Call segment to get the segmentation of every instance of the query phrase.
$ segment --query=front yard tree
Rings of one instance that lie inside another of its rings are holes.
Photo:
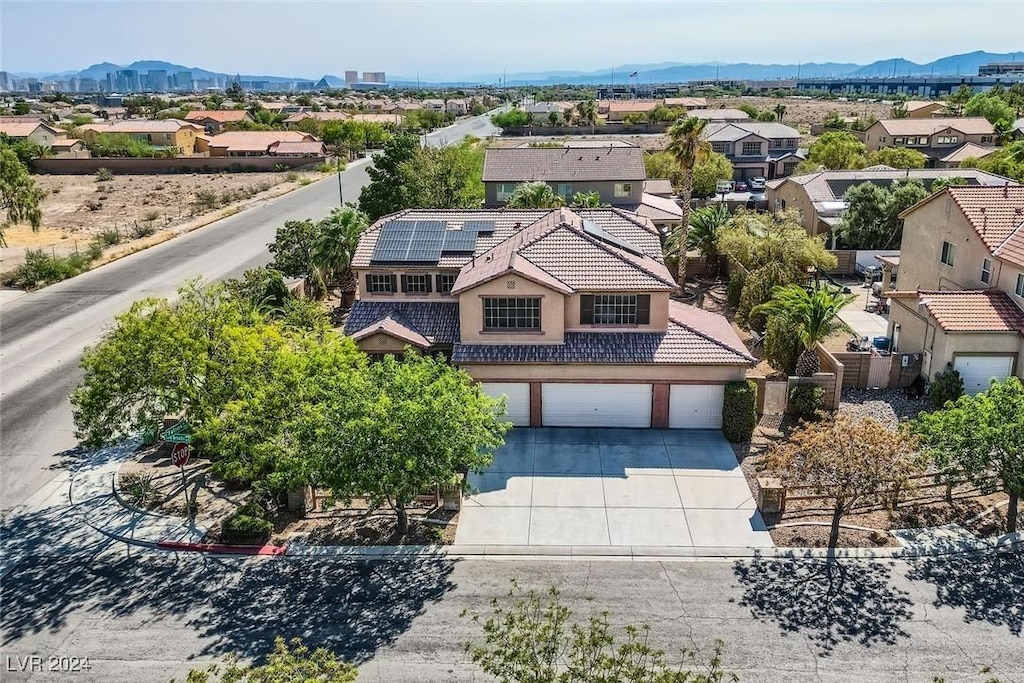
[[[279,683],[289,681],[314,681],[318,683],[354,683],[359,675],[357,667],[342,660],[331,650],[321,647],[311,650],[297,637],[288,642],[282,637],[276,637],[273,652],[267,655],[265,664],[242,664],[235,655],[227,655],[225,663],[212,665],[205,669],[192,669],[183,683],[210,683],[215,680],[221,683]]]
[[[287,221],[283,226],[277,229],[274,242],[267,245],[274,258],[269,266],[288,277],[306,278],[307,288],[318,300],[327,292],[321,272],[317,265],[316,251],[322,228],[312,220],[301,220]]]
[[[866,146],[855,136],[851,133],[846,131],[831,131],[825,133],[809,147],[807,159],[801,163],[798,170],[812,172],[822,165],[829,170],[860,169],[866,164],[865,157]]]
[[[694,186],[694,167],[711,152],[710,144],[702,137],[708,121],[694,117],[687,117],[672,125],[667,132],[669,140],[668,151],[675,159],[681,171],[680,196],[680,205],[682,210],[681,221],[678,230],[680,234],[676,242],[678,246],[676,281],[681,289],[685,289],[686,269],[686,259],[685,246],[688,242],[689,218]]]
[[[385,143],[382,153],[375,156],[373,165],[366,168],[371,181],[362,191],[359,198],[359,208],[373,221],[385,215],[409,207],[408,190],[402,168],[405,163],[413,159],[419,146],[419,139],[414,135],[402,132],[395,135]]]
[[[351,265],[360,237],[370,223],[366,215],[353,206],[348,205],[333,210],[329,216],[318,223],[318,233],[315,237],[312,252],[313,262],[336,282],[344,293],[355,291],[356,285],[351,269]]]
[[[903,221],[900,217],[900,213],[930,195],[919,179],[904,179],[884,188],[868,182],[855,185],[846,191],[843,198],[850,204],[837,229],[847,248],[864,249],[898,249],[902,240]]]
[[[972,396],[966,394],[940,411],[921,414],[914,426],[938,466],[952,470],[953,474],[981,484],[996,476],[1009,496],[1006,525],[1006,533],[1016,532],[1020,498],[1024,493],[1024,384],[1019,378],[1010,377],[1000,382],[994,380],[988,390]]]
[[[559,590],[552,588],[543,596],[534,591],[521,595],[514,586],[505,601],[491,600],[489,615],[469,614],[472,621],[483,628],[483,642],[468,643],[466,649],[474,663],[502,683],[719,683],[739,680],[736,676],[723,670],[721,660],[722,643],[717,642],[708,662],[698,663],[694,653],[684,650],[678,663],[670,663],[665,652],[651,646],[649,625],[625,625],[620,635],[611,626],[608,612],[602,612],[583,622],[574,620],[572,610],[562,601]]]
[[[417,495],[436,485],[448,484],[461,472],[481,469],[491,462],[494,450],[502,445],[508,423],[502,420],[498,401],[487,396],[467,374],[441,359],[409,353],[400,360],[391,355],[367,367],[359,392],[343,392],[313,416],[306,434],[308,452],[313,453],[324,484],[339,498],[367,496],[374,505],[387,505],[395,511],[400,535],[409,531],[407,509]]]
[[[866,162],[868,166],[883,165],[898,169],[918,169],[924,167],[928,159],[924,154],[917,150],[909,148],[886,147],[869,154]]]
[[[824,286],[809,291],[803,286],[792,284],[774,289],[771,300],[754,308],[753,312],[766,314],[770,320],[777,317],[782,326],[770,326],[772,333],[783,333],[794,336],[800,341],[803,350],[796,362],[796,374],[802,377],[811,377],[820,370],[820,361],[815,351],[816,345],[844,326],[837,316],[840,310],[856,298],[853,294],[847,295],[835,288]],[[784,359],[769,359],[777,368],[785,364]],[[765,348],[777,346],[773,344]]]
[[[0,220],[0,246],[5,246],[4,231],[10,225],[21,222],[28,222],[35,232],[39,229],[42,217],[39,206],[43,198],[43,193],[36,185],[24,163],[20,160],[15,150],[5,144],[0,146],[0,208],[3,212],[3,216]]]
[[[768,468],[790,486],[804,486],[832,500],[832,515],[828,546],[831,551],[838,543],[842,517],[851,511],[862,500],[878,493],[899,491],[909,476],[920,469],[915,440],[905,433],[891,430],[881,423],[872,419],[855,420],[840,414],[832,421],[803,423],[792,432],[788,440],[778,442],[771,447],[767,457]]]

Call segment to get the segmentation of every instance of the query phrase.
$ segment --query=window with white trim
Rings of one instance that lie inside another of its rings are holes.
[[[762,154],[762,144],[759,142],[742,142],[742,156],[756,156]]]
[[[955,253],[955,245],[943,240],[940,260],[943,264],[951,267],[954,265]]]
[[[501,202],[507,202],[514,193],[517,186],[515,183],[499,183],[496,187],[496,201]]]
[[[615,183],[614,188],[614,196],[618,198],[622,198],[631,196],[632,190],[632,183]]]
[[[723,154],[727,153],[727,143],[723,142],[712,142],[711,147],[713,152]]]
[[[980,140],[982,144],[991,143],[993,142],[993,136],[987,135],[985,136],[981,136]]]
[[[483,299],[483,330],[488,331],[540,331],[540,311],[541,299],[534,297],[489,297]]]
[[[983,283],[988,284],[990,283],[991,277],[992,261],[986,257],[982,262],[981,270],[981,274],[980,278]]]
[[[958,136],[938,136],[937,140],[937,144],[943,145],[948,144],[955,144],[958,140]]]
[[[1017,275],[1015,287],[1015,292],[1018,297],[1024,298],[1024,273],[1022,273]]]

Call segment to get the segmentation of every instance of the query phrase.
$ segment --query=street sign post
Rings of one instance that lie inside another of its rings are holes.
[[[187,479],[184,471],[184,467],[189,461],[191,453],[191,447],[186,443],[175,443],[171,453],[171,460],[173,465],[179,467],[181,473],[186,511],[190,520],[192,519],[192,512],[188,497]]]

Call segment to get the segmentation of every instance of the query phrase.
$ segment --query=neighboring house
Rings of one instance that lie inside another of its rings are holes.
[[[53,140],[50,148],[52,156],[56,158],[89,158],[91,155],[84,141],[77,139],[64,137],[60,137]]]
[[[456,116],[463,116],[467,114],[469,110],[469,105],[468,100],[461,98],[455,98],[451,99],[448,99],[445,104],[445,109],[447,113]]]
[[[186,121],[203,126],[206,132],[211,135],[221,132],[225,124],[243,122],[255,123],[255,119],[249,111],[245,110],[196,110],[187,112],[185,119]]]
[[[158,147],[179,147],[183,156],[190,156],[196,153],[196,138],[205,132],[201,125],[175,119],[149,120],[133,119],[103,124],[89,124],[78,127],[82,132],[125,134]]]
[[[741,110],[723,108],[719,109],[691,109],[686,114],[691,117],[701,118],[713,122],[747,122],[751,120],[749,115]]]
[[[675,98],[665,98],[664,103],[666,107],[680,109],[680,108],[689,110],[706,108],[708,103],[706,98],[700,97],[677,97]]]
[[[965,186],[946,188],[905,211],[898,291],[888,292],[891,298],[889,333],[894,351],[905,354],[922,354],[922,372],[928,379],[949,367],[957,370],[963,377],[966,392],[974,393],[986,389],[991,378],[1001,379],[1013,375],[1024,378],[1024,187],[1007,185],[1001,187]]]
[[[520,148],[490,148],[486,150],[483,174],[485,193],[484,207],[504,206],[519,184],[534,181],[546,182],[559,195],[569,203],[576,192],[598,192],[603,203],[613,205],[635,205],[642,202],[643,186],[646,176],[641,149],[635,147],[608,146],[604,147]]]
[[[297,131],[230,131],[211,137],[208,142],[209,156],[214,157],[219,156],[240,157],[269,155],[271,147],[280,143],[298,143],[309,142],[322,144],[317,138],[311,135]]]
[[[0,121],[0,131],[13,141],[27,140],[46,148],[52,147],[54,141],[65,136],[64,132],[34,117],[2,117]]]
[[[353,117],[351,113],[342,111],[321,111],[317,112],[309,111],[289,115],[284,121],[284,125],[289,126],[293,126],[307,119],[323,122],[327,121],[344,120],[349,120]]]
[[[546,124],[550,123],[550,114],[553,112],[564,119],[567,113],[571,111],[573,107],[572,103],[564,102],[538,102],[525,105],[523,110],[531,115],[532,119],[535,123]]]
[[[420,109],[443,112],[445,109],[445,103],[443,99],[425,99],[421,101]]]
[[[883,166],[845,171],[822,171],[770,181],[765,189],[769,208],[773,210],[794,209],[799,210],[803,226],[810,235],[830,235],[839,223],[848,206],[842,197],[852,187],[866,181],[885,188],[897,181],[910,178],[920,180],[928,189],[936,178],[962,177],[968,186],[1001,186],[1010,181],[1003,177],[974,169],[921,169],[899,170]],[[830,240],[831,245],[835,245],[834,236]]]
[[[640,115],[645,116],[657,107],[661,105],[661,102],[654,100],[610,100],[600,102],[598,106],[599,113],[605,114],[609,123],[622,123],[626,117],[632,115]]]
[[[705,128],[704,137],[710,144],[712,151],[724,155],[733,166],[735,180],[745,180],[756,177],[771,179],[791,175],[805,155],[799,148],[800,133],[795,129],[777,122],[709,122]]]
[[[666,198],[672,198],[675,194],[671,181],[667,179],[649,179],[644,182],[643,189],[644,193]]]
[[[311,157],[322,158],[326,156],[326,145],[321,141],[315,139],[307,141],[280,141],[272,143],[267,149],[267,153],[272,156],[287,157]]]
[[[365,123],[375,123],[383,125],[400,126],[403,122],[403,115],[399,113],[356,113],[350,115],[350,120]]]
[[[984,117],[967,117],[965,118],[893,119],[877,121],[866,129],[864,140],[868,153],[889,147],[914,149],[924,154],[932,164],[954,152],[967,143],[990,147],[994,146],[996,134],[992,124]]]
[[[1024,117],[1023,117],[1016,120],[1012,125],[1010,133],[1013,137],[1019,139],[1024,137]]]
[[[720,428],[725,383],[743,379],[747,369],[756,363],[723,316],[669,300],[677,286],[662,260],[659,236],[651,223],[618,209],[503,211],[408,210],[379,219],[362,237],[352,263],[361,289],[344,329],[370,355],[401,353],[404,347],[446,354],[494,396],[505,396],[510,420],[516,425],[684,428]]]
[[[907,118],[918,119],[926,119],[942,115],[946,110],[946,106],[944,102],[928,101],[917,101],[911,100],[904,103],[907,114]]]
[[[936,168],[959,168],[966,159],[980,159],[990,155],[998,151],[998,148],[978,145],[972,142],[968,142],[956,150],[946,156],[936,160],[934,164]]]

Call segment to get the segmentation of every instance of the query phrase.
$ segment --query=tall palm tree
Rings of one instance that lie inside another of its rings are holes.
[[[839,311],[856,297],[851,294],[843,294],[840,290],[826,286],[815,288],[809,290],[799,285],[792,284],[775,288],[771,300],[754,308],[752,312],[765,314],[771,317],[780,317],[790,332],[799,338],[803,350],[797,361],[796,374],[802,377],[810,377],[820,370],[820,362],[814,350],[814,346],[845,326],[838,317]]]
[[[564,199],[553,191],[550,185],[541,181],[533,181],[518,185],[507,204],[510,208],[527,209],[557,208],[564,205]]]
[[[782,122],[784,116],[787,110],[786,106],[780,103],[777,103],[773,110],[776,115],[778,121]]]
[[[355,281],[350,268],[360,236],[369,224],[368,216],[353,206],[347,205],[333,210],[331,214],[319,223],[319,234],[313,248],[313,261],[315,266],[326,275],[326,279],[335,281],[342,292],[355,292]]]
[[[677,243],[679,249],[676,279],[681,289],[685,289],[686,263],[685,246],[688,242],[689,220],[694,181],[694,168],[697,163],[705,159],[711,152],[710,144],[701,137],[706,126],[706,120],[693,117],[684,117],[667,130],[670,141],[667,151],[672,154],[682,172],[682,181],[680,194],[682,213]]]
[[[597,118],[597,111],[596,106],[593,100],[583,100],[576,104],[576,116],[579,122],[591,125],[591,134],[593,134]]]

